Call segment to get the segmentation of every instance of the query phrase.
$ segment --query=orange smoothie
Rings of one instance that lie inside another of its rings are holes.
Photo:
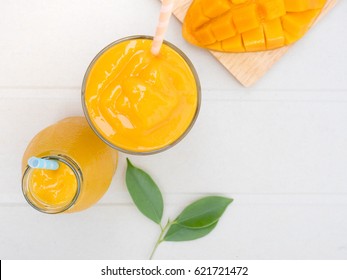
[[[109,186],[116,169],[118,157],[118,153],[100,140],[90,128],[84,117],[70,117],[48,127],[37,134],[32,140],[25,151],[22,162],[22,169],[23,173],[22,186],[23,192],[28,202],[37,210],[47,213],[74,212],[88,208],[97,202],[107,190]],[[59,163],[59,168],[55,170],[36,169],[28,166],[28,160],[33,157],[55,160]]]
[[[200,86],[197,75],[191,63],[185,55],[170,43],[165,42],[162,47],[158,56],[151,55],[152,38],[138,36],[125,38],[110,45],[100,52],[88,68],[83,84],[82,93],[82,101],[86,117],[94,131],[108,144],[114,148],[125,152],[139,154],[148,154],[161,151],[177,143],[190,129],[198,114],[200,102]]]
[[[69,167],[66,163],[60,162],[58,170],[33,169],[28,179],[28,185],[29,191],[32,195],[35,200],[39,201],[48,206],[53,205],[56,207],[63,207],[69,204],[74,198],[78,191],[78,182],[72,168]]]

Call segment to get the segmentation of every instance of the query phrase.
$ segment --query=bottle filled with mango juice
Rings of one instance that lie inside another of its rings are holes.
[[[159,55],[155,56],[151,53],[152,37],[146,36],[133,36],[116,41],[105,48],[94,58],[85,75],[82,88],[82,103],[85,115],[90,125],[97,135],[110,146],[124,152],[134,154],[151,154],[159,152],[171,147],[182,139],[192,127],[197,117],[200,106],[200,83],[196,72],[191,62],[182,51],[170,43],[166,42],[162,45]]]
[[[66,212],[74,212],[83,210],[95,204],[104,194],[107,190],[110,184],[116,169],[118,157],[118,153],[100,140],[90,128],[87,121],[84,117],[69,117],[58,122],[46,128],[37,134],[32,140],[25,151],[22,162],[22,189],[25,197],[29,204],[39,211],[52,214]],[[50,170],[42,168],[34,168],[28,165],[28,161],[34,157],[40,160],[43,159],[59,164],[56,170]]]

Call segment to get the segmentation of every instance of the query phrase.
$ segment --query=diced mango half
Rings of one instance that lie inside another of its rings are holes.
[[[293,43],[300,39],[308,31],[319,15],[326,4],[327,0],[212,0],[194,0],[188,11],[183,24],[183,35],[186,40],[195,45],[208,49],[226,52],[250,52],[276,49]]]

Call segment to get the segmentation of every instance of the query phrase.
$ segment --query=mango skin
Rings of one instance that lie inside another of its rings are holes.
[[[200,47],[216,51],[227,52],[253,52],[277,49],[294,43],[304,36],[318,17],[327,2],[326,0],[212,0],[194,0],[189,8],[183,23],[183,37],[192,44]]]

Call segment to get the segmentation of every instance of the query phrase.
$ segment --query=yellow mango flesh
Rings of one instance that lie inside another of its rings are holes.
[[[305,35],[317,18],[326,4],[326,0],[217,0],[213,1],[209,0],[194,0],[189,8],[183,24],[183,36],[188,42],[201,47],[213,50],[227,52],[250,52],[276,49],[291,44],[295,42]]]
[[[286,11],[291,12],[300,12],[309,10],[314,9],[322,9],[327,1],[325,0],[284,0]]]
[[[242,38],[246,51],[252,51],[265,50],[266,48],[264,33],[263,28],[264,27],[260,26],[256,28],[243,33],[242,34]]]
[[[271,50],[271,49],[275,49],[283,46],[285,42],[285,36],[282,28],[282,24],[280,19],[273,19],[275,20],[268,21],[264,23],[263,24],[264,31],[266,43],[266,49]]]

